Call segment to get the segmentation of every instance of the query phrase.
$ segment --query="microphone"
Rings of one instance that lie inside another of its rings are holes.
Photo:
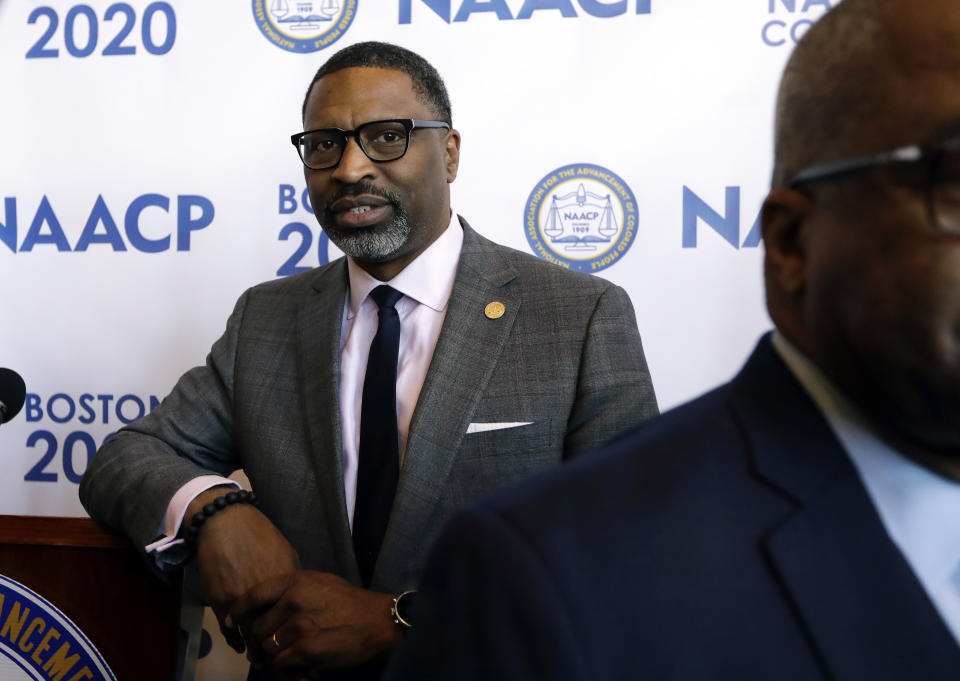
[[[21,376],[14,371],[6,368],[0,368],[0,424],[6,423],[14,418],[23,407],[26,394],[26,386]]]

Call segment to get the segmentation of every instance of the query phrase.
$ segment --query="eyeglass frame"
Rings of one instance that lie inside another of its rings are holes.
[[[960,151],[960,134],[955,132],[951,136],[943,138],[939,141],[921,145],[909,145],[878,153],[815,164],[798,171],[786,184],[787,188],[795,189],[804,184],[838,177],[866,170],[904,163],[916,163],[925,162],[924,190],[928,213],[932,222],[940,231],[952,233],[957,230],[944,229],[939,221],[933,194],[934,177],[937,164],[946,153]]]
[[[416,129],[451,129],[451,125],[444,121],[406,118],[372,120],[362,124],[351,130],[345,130],[333,127],[313,129],[290,135],[291,142],[296,148],[301,161],[306,168],[313,170],[327,170],[337,167],[341,161],[350,139],[352,137],[360,149],[373,163],[385,163],[394,161],[404,157],[409,149],[412,131]],[[364,147],[358,133],[364,128],[369,126],[384,123],[400,123],[406,131],[406,143],[402,153],[398,156],[390,159],[376,159],[371,156]],[[321,167],[315,167],[308,165],[304,159],[300,143],[304,136],[314,133],[327,131],[342,134],[345,139],[341,149],[340,154],[335,163]]]

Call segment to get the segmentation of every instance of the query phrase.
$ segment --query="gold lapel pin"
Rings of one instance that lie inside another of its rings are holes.
[[[485,316],[490,319],[497,319],[503,316],[505,311],[505,307],[503,303],[496,301],[487,304],[484,311]]]

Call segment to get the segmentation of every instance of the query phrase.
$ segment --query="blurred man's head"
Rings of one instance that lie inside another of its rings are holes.
[[[960,63],[960,5],[953,0],[844,0],[811,28],[798,45],[785,70],[778,100],[773,188],[763,210],[768,310],[780,330],[818,364],[833,382],[880,425],[914,445],[960,458]]]

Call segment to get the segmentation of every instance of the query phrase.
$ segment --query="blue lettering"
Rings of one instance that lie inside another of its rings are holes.
[[[5,214],[5,221],[0,224],[0,241],[6,244],[9,249],[15,253],[17,249],[17,225],[16,200],[13,196],[4,198]]]
[[[781,20],[772,20],[766,24],[765,24],[761,32],[763,41],[768,45],[774,47],[782,45],[786,42],[786,38],[780,38],[779,40],[771,39],[769,33],[769,29],[774,26],[781,28],[786,28],[786,23]]]
[[[30,252],[36,244],[50,243],[56,245],[58,251],[70,251],[70,247],[62,228],[45,194],[41,201],[40,205],[21,246],[20,251]],[[41,230],[44,223],[48,224],[50,228],[50,234],[42,234]]]
[[[791,13],[796,11],[796,0],[780,0],[780,2],[785,9]],[[777,0],[769,0],[768,7],[769,13],[773,13],[777,11]]]
[[[44,430],[39,430],[34,432],[27,438],[26,446],[31,448],[42,442],[48,446],[40,459],[24,476],[24,481],[35,482],[57,482],[57,474],[52,472],[46,471],[46,467],[50,464],[55,457],[58,445],[56,438],[50,431]]]
[[[295,198],[296,190],[292,185],[282,184],[279,187],[279,197],[278,210],[280,215],[293,213],[297,208],[297,203]]]
[[[735,248],[739,248],[740,196],[740,187],[727,187],[725,194],[725,208],[726,216],[722,216],[712,208],[691,190],[684,185],[683,192],[682,242],[683,248],[693,248],[697,246],[697,228],[699,221],[703,221]]]
[[[107,244],[116,252],[128,251],[128,246],[102,195],[98,195],[73,250],[84,253],[93,244]],[[146,194],[135,198],[126,211],[124,222],[124,230],[131,246],[142,252],[154,253],[170,250],[171,235],[155,239],[144,236],[139,217],[148,206],[156,206],[169,213],[170,198],[159,194]],[[53,244],[60,252],[71,252],[71,246],[48,198],[44,195],[18,249],[22,252],[30,252],[39,244]],[[190,251],[192,233],[210,226],[215,216],[215,207],[208,198],[196,195],[179,195],[177,211],[177,250]],[[17,202],[16,197],[5,197],[3,204],[4,213],[0,217],[0,239],[12,252],[17,253],[18,225]],[[296,209],[295,192],[288,197],[292,210]],[[305,189],[302,200],[309,211],[309,200]]]
[[[513,19],[509,9],[506,5],[504,0],[465,0],[454,18],[454,22],[459,22],[466,21],[471,13],[480,12],[495,12],[499,20],[509,20]]]
[[[759,212],[749,232],[741,246],[741,248],[755,248],[759,246],[761,239],[761,218],[762,212]]]
[[[562,17],[576,17],[577,15],[569,0],[525,0],[524,4],[517,16],[517,19],[529,19],[534,11],[546,9],[553,9],[561,11]]]
[[[167,53],[172,49],[176,36],[176,17],[173,9],[167,2],[153,2],[145,8],[141,28],[141,36],[146,51],[154,55],[162,55]],[[166,21],[166,34],[163,44],[157,45],[153,42],[151,32],[153,15],[158,11],[165,15]]]
[[[69,481],[76,484],[80,483],[83,474],[96,451],[96,445],[91,435],[87,432],[77,431],[69,434],[64,441],[63,448],[63,463],[65,475]],[[86,451],[86,461],[82,471],[77,471],[74,461],[74,448],[78,442],[82,442]]]
[[[41,420],[43,417],[43,412],[39,395],[31,393],[27,393],[25,403],[25,417],[28,422],[35,422]]]
[[[136,20],[136,12],[128,3],[114,3],[108,7],[104,15],[104,20],[110,22],[117,13],[122,14],[125,18],[125,22],[119,31],[104,49],[101,53],[105,56],[132,55],[136,53],[136,47],[133,45],[124,45],[123,42],[131,32]]]
[[[422,2],[436,14],[442,18],[446,23],[450,23],[450,0],[422,0]],[[407,24],[411,23],[411,8],[412,0],[400,0],[399,7],[399,24]]]
[[[94,399],[93,395],[85,393],[80,396],[79,401],[79,405],[84,413],[78,416],[78,420],[82,423],[86,424],[90,424],[94,422],[96,418],[96,414],[90,403]]]
[[[119,420],[125,424],[128,424],[135,420],[144,416],[145,412],[145,406],[142,400],[136,396],[131,394],[127,394],[118,399],[116,406],[116,413]],[[131,418],[125,417],[122,406],[128,402],[132,402],[137,407],[137,412],[135,416]]]
[[[50,419],[56,423],[65,423],[71,420],[74,416],[76,409],[75,403],[71,397],[64,393],[57,393],[48,400],[47,407],[47,414]],[[67,407],[67,412],[65,416],[56,416],[54,408],[58,400],[66,403]]]
[[[179,195],[178,200],[177,227],[177,251],[190,251],[191,232],[202,229],[210,225],[214,219],[215,210],[211,201],[203,196],[193,195]],[[200,208],[200,215],[196,218],[191,218],[191,212],[194,207]]]
[[[147,206],[156,206],[169,213],[169,198],[158,194],[145,194],[135,199],[127,209],[125,217],[125,231],[130,242],[137,250],[147,253],[155,253],[164,251],[169,249],[170,240],[169,236],[154,240],[145,238],[140,230],[139,219],[142,212]]]
[[[148,399],[132,394],[125,394],[115,401],[113,394],[99,394],[83,393],[76,399],[65,393],[56,393],[47,400],[45,411],[42,398],[37,394],[27,393],[25,400],[25,413],[27,422],[37,422],[42,420],[45,416],[54,422],[60,424],[67,423],[75,418],[80,422],[87,425],[99,422],[109,424],[113,415],[125,425],[140,418],[160,405],[161,401],[156,395],[150,395]]]
[[[69,10],[66,16],[64,27],[64,35],[65,45],[68,53],[75,57],[81,58],[89,56],[95,50],[98,37],[98,25],[97,18],[92,8],[86,5],[76,5]],[[77,16],[82,15],[86,18],[88,29],[88,38],[87,43],[83,48],[78,48],[75,42],[75,23]]]
[[[796,0],[768,0],[768,13],[776,13],[778,1],[784,10],[791,13],[796,13],[797,9],[796,4]],[[800,10],[802,12],[808,12],[812,7],[817,6],[821,7],[824,11],[831,10],[831,0],[805,0]]]
[[[595,17],[604,18],[608,18],[624,14],[627,10],[627,0],[622,0],[619,2],[607,3],[596,0],[579,0],[580,7],[587,13]],[[637,14],[642,13],[638,3]]]
[[[462,0],[453,20],[455,22],[467,21],[473,14],[485,12],[494,12],[499,20],[513,20],[507,0]],[[576,0],[586,14],[600,18],[609,18],[619,16],[629,12],[630,0]],[[574,18],[578,17],[572,0],[525,0],[516,18],[529,19],[536,10],[559,10],[563,17]],[[451,0],[421,0],[432,12],[449,24],[451,20]],[[399,0],[399,24],[409,24],[412,20],[412,7],[414,0]],[[635,14],[651,14],[652,0],[635,0]],[[775,0],[770,0],[772,9]],[[809,2],[826,0],[806,0]],[[796,0],[786,0],[792,3]]]
[[[776,38],[771,36],[771,28],[775,27],[783,30],[778,31],[778,36],[783,36],[786,32],[787,23],[781,20],[772,20],[765,25],[761,31],[761,36],[764,43],[772,47],[777,47],[787,43],[786,38],[782,37]],[[814,21],[807,19],[801,19],[790,25],[789,35],[791,40],[795,43],[800,39],[809,27],[813,25]]]
[[[86,251],[90,243],[106,243],[111,245],[114,251],[126,251],[127,249],[118,228],[105,203],[102,195],[98,195],[97,199],[75,248],[76,251]],[[101,223],[104,225],[105,233],[101,234],[96,234],[96,226]]]
[[[98,394],[97,399],[101,402],[102,406],[102,422],[106,425],[109,421],[109,407],[110,403],[113,399],[113,395],[109,394]]]

